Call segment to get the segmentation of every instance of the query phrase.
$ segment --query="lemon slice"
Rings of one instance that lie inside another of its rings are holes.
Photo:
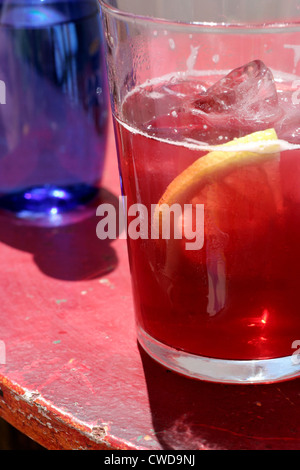
[[[280,150],[280,145],[275,130],[271,128],[266,130],[256,132],[234,140],[219,146],[219,148],[203,156],[198,159],[175,178],[169,185],[157,204],[154,214],[154,221],[158,223],[166,209],[166,205],[170,206],[174,203],[182,203],[192,199],[193,195],[198,192],[202,185],[208,184],[212,182],[223,172],[225,174],[238,167],[246,165],[259,163],[275,157]],[[236,151],[225,149],[234,146],[246,146],[243,144],[256,144],[248,146],[259,150],[257,151],[239,149]]]

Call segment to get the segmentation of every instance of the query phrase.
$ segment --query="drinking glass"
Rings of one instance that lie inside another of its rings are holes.
[[[124,205],[127,221],[127,236],[138,340],[147,353],[163,365],[183,375],[208,381],[234,383],[269,383],[297,377],[300,371],[300,316],[299,312],[300,266],[300,13],[297,0],[240,0],[207,2],[203,0],[169,1],[100,0],[105,39],[109,82]]]
[[[14,220],[36,224],[49,225],[75,222],[91,213],[90,204],[97,198],[103,170],[107,134],[108,98],[106,90],[106,76],[101,19],[97,0],[0,0],[0,210],[2,214],[12,216]]]

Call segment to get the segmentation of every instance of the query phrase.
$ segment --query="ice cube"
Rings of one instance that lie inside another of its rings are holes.
[[[281,108],[282,112],[282,116],[280,120],[274,125],[276,131],[279,138],[287,141],[294,144],[300,144],[300,123],[299,104],[297,100],[295,103],[295,89],[290,89],[292,90],[287,89],[280,92],[278,96],[279,96],[279,104]]]
[[[209,88],[194,101],[194,109],[213,126],[241,130],[253,131],[267,127],[271,125],[277,120],[280,113],[276,88],[272,72],[261,60],[255,60],[243,66],[236,68]]]
[[[188,109],[182,108],[171,112],[153,119],[145,124],[145,130],[150,135],[166,139],[170,139],[178,141],[196,141],[199,143],[216,145],[225,143],[235,138],[238,134],[235,129],[229,128],[225,130],[219,126],[213,126],[205,119],[194,113]]]
[[[183,107],[186,102],[190,102],[196,99],[199,94],[206,90],[205,86],[197,77],[192,77],[187,81],[185,77],[175,76],[170,77],[167,81],[154,80],[153,82],[149,82],[148,86],[141,86],[136,93],[131,94],[128,99],[124,101],[122,109],[124,118],[130,123],[135,125],[143,129],[148,128],[152,121],[156,121],[158,117],[171,115],[174,117],[175,113],[181,113]]]

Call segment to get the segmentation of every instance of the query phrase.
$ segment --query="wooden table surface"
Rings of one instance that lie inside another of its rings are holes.
[[[126,245],[124,239],[108,242],[99,240],[96,235],[97,216],[93,215],[83,222],[58,228],[30,228],[2,217],[0,221],[0,284],[1,300],[0,345],[5,346],[5,363],[0,365],[0,416],[24,433],[48,449],[112,449],[137,450],[266,449],[300,449],[299,413],[300,379],[272,385],[222,385],[202,382],[186,378],[166,370],[144,354],[137,345]],[[114,138],[110,131],[102,200],[117,203],[120,192]]]

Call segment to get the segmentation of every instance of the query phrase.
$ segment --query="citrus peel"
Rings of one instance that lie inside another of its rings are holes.
[[[160,199],[156,207],[154,214],[154,221],[160,225],[160,221],[166,206],[170,206],[175,203],[182,204],[192,199],[193,195],[198,192],[202,185],[207,184],[222,172],[226,173],[238,166],[258,163],[274,157],[279,153],[280,147],[276,133],[274,129],[270,128],[262,131],[255,132],[228,142],[219,146],[219,148],[208,153],[198,159],[175,178],[169,185]],[[256,144],[252,146],[260,151],[244,150],[240,149],[236,151],[225,149],[229,147],[247,144]]]

